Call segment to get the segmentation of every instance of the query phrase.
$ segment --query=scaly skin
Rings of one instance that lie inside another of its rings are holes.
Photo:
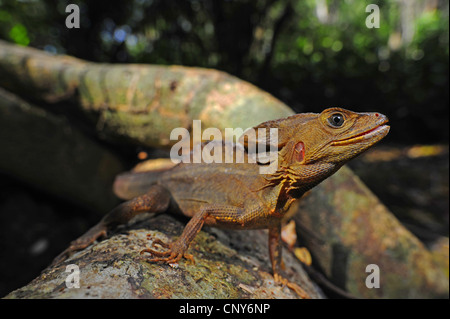
[[[158,213],[168,211],[181,213],[191,218],[180,237],[173,243],[167,244],[160,241],[153,241],[153,245],[158,244],[167,250],[163,252],[145,248],[141,253],[150,253],[153,258],[146,259],[151,262],[177,263],[182,257],[193,259],[187,252],[189,245],[203,225],[237,229],[250,229],[265,228],[269,229],[269,250],[275,281],[288,285],[301,296],[306,297],[301,288],[289,282],[280,275],[281,257],[280,232],[282,219],[293,201],[334,173],[348,161],[374,145],[388,134],[387,117],[379,113],[357,113],[339,108],[329,108],[318,114],[310,113],[298,114],[285,118],[262,123],[254,128],[278,128],[278,167],[275,173],[266,175],[260,174],[261,163],[180,163],[170,168],[141,173],[133,172],[119,175],[115,183],[115,192],[121,197],[129,200],[119,205],[83,236],[71,243],[70,247],[55,259],[55,263],[64,260],[74,251],[85,248],[98,238],[104,236],[111,227],[128,221],[137,214],[144,212]],[[256,136],[256,140],[241,137],[240,142],[246,147],[252,142],[270,142],[268,133],[267,136]],[[224,155],[227,148],[223,147]]]

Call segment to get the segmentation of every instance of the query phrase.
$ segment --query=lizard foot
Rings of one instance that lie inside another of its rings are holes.
[[[287,287],[294,291],[300,298],[305,299],[311,299],[311,297],[298,285],[292,282],[278,274],[274,274],[274,278],[275,282]]]
[[[149,262],[157,262],[161,261],[167,263],[172,264],[176,263],[183,257],[195,263],[193,255],[185,253],[187,247],[182,243],[178,241],[168,244],[164,242],[159,239],[154,239],[152,245],[152,246],[159,245],[164,248],[169,249],[165,251],[158,251],[148,248],[141,251],[140,254],[149,253],[154,256],[157,256],[154,258],[144,258]]]
[[[101,237],[105,237],[107,233],[106,228],[107,227],[100,223],[93,227],[87,232],[83,235],[77,239],[71,242],[68,248],[61,253],[52,261],[51,265],[55,265],[63,261],[69,257],[75,252],[83,249],[87,247],[93,243],[97,239]]]

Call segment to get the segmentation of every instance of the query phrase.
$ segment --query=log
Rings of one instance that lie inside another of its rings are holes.
[[[58,106],[61,112],[67,111],[69,105],[74,105],[90,117],[100,135],[110,140],[156,147],[167,147],[175,143],[169,139],[172,129],[178,127],[192,130],[192,120],[201,120],[203,129],[214,127],[221,129],[228,127],[247,129],[267,120],[288,116],[294,114],[290,108],[271,95],[242,80],[223,72],[207,69],[177,66],[166,66],[135,64],[103,64],[89,62],[67,56],[55,56],[36,49],[9,44],[0,40],[0,85],[16,94]]]
[[[28,298],[59,298],[63,299],[80,298],[156,298],[164,299],[173,298],[221,298],[234,299],[239,298],[254,299],[281,298],[285,299],[298,298],[296,294],[288,288],[274,284],[268,255],[267,232],[263,230],[245,231],[228,231],[206,228],[197,235],[188,252],[194,255],[195,265],[184,259],[174,266],[165,264],[149,263],[141,259],[140,251],[150,244],[146,235],[166,241],[174,240],[183,230],[183,223],[167,215],[160,215],[143,221],[136,221],[102,242],[97,243],[74,255],[63,263],[46,269],[29,284],[8,294],[5,299]],[[291,281],[296,282],[312,298],[324,298],[321,290],[310,280],[301,266],[289,252],[285,250],[286,271]],[[79,288],[71,286],[75,281],[67,277],[74,272],[67,265],[77,266],[79,271]]]
[[[111,186],[115,175],[124,170],[124,166],[115,154],[85,135],[76,128],[70,125],[64,117],[55,115],[35,106],[0,88],[0,171],[48,193],[67,200],[94,212],[107,211],[114,207],[119,202],[113,193]]]
[[[407,230],[350,169],[344,166],[338,173],[326,180],[299,202],[295,216],[296,222],[308,231],[298,235],[312,253],[314,261],[334,284],[358,298],[449,298],[448,264],[441,262],[443,256],[438,251],[430,252],[411,232]],[[373,271],[366,272],[367,265],[376,265],[379,269],[380,288],[367,288],[366,279]]]

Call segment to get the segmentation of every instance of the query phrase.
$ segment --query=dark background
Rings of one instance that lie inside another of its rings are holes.
[[[269,92],[298,112],[320,112],[326,107],[339,106],[356,111],[378,111],[390,117],[391,130],[380,149],[379,160],[361,159],[351,166],[394,213],[421,239],[430,246],[439,236],[448,236],[448,219],[449,59],[449,4],[446,0],[400,1],[277,0],[261,1],[236,1],[193,0],[189,1],[145,0],[117,1],[0,0],[0,38],[17,44],[34,47],[54,53],[61,53],[96,62],[123,63],[175,64],[220,69],[248,81]],[[10,176],[0,174],[0,297],[28,282],[71,240],[78,236],[86,226],[98,220],[98,215],[82,216],[80,208],[20,183]],[[70,3],[78,4],[81,11],[81,29],[67,29],[65,8]],[[373,2],[380,7],[380,28],[367,29],[365,22],[368,15],[364,8]]]

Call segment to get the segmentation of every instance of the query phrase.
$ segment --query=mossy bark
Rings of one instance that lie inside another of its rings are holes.
[[[151,244],[146,235],[153,239],[158,238],[164,241],[173,241],[182,231],[184,224],[164,214],[144,221],[139,221],[122,230],[105,240],[90,246],[62,263],[46,269],[29,284],[8,294],[5,298],[9,299],[22,298],[205,298],[224,298],[228,299],[245,298],[299,298],[296,294],[288,288],[274,283],[267,251],[267,231],[233,231],[225,232],[215,229],[200,232],[192,244],[188,252],[194,255],[195,264],[184,259],[175,265],[148,262],[140,256],[140,251]],[[295,282],[303,288],[311,298],[323,298],[323,294],[308,277],[301,266],[289,252],[285,251],[286,273],[291,281]],[[66,285],[66,280],[72,272],[66,266],[75,264],[79,270],[79,288],[71,288],[70,283]]]
[[[124,170],[124,166],[116,155],[75,128],[63,117],[52,114],[27,102],[0,88],[0,171],[20,180],[41,190],[78,204],[92,211],[107,211],[115,206],[119,202],[113,193],[111,186],[115,175]]]
[[[299,202],[298,213],[294,215],[297,222],[313,233],[311,237],[307,233],[299,235],[313,254],[313,259],[334,283],[355,296],[363,298],[449,298],[448,266],[440,262],[439,254],[430,252],[418,239],[401,224],[377,198],[347,167],[343,167],[340,171],[325,181]],[[373,271],[366,272],[366,266],[373,264],[379,267],[380,288],[370,288],[366,287],[366,279]]]
[[[149,146],[166,147],[176,142],[169,139],[172,128],[180,127],[191,130],[193,119],[202,120],[202,128],[215,127],[221,129],[228,127],[246,129],[267,120],[288,116],[294,114],[291,109],[269,94],[244,81],[225,73],[216,70],[178,66],[166,66],[131,64],[108,64],[92,63],[66,56],[51,55],[35,49],[17,46],[0,41],[0,86],[20,95],[64,107],[69,104],[75,105],[91,118],[100,135],[112,140]]]

